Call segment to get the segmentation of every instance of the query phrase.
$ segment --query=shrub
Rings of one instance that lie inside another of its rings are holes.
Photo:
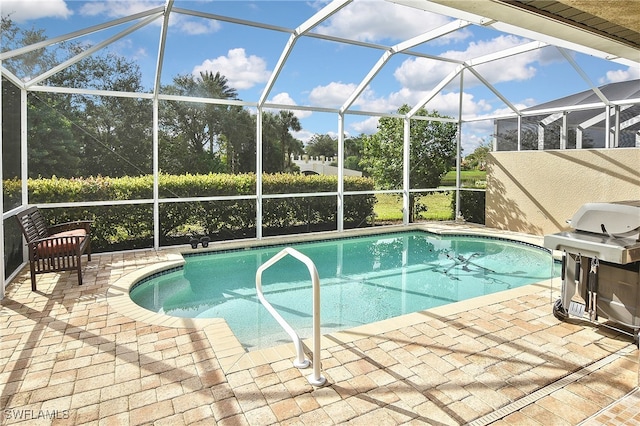
[[[460,211],[464,219],[468,222],[480,224],[485,224],[485,191],[469,191],[461,190],[460,197]],[[455,191],[452,191],[452,210],[455,210],[455,196]],[[454,217],[457,216],[455,211],[454,212]]]
[[[96,252],[148,247],[153,246],[153,205],[147,201],[131,204],[119,204],[118,201],[150,200],[153,193],[153,176],[113,178],[98,177],[64,179],[54,177],[50,179],[29,179],[28,184],[30,202],[36,204],[100,201],[99,205],[81,207],[45,209],[44,214],[53,223],[81,219],[94,220],[92,246]],[[292,174],[265,174],[263,178],[263,194],[309,193],[309,196],[263,199],[263,227],[277,233],[282,229],[306,225],[308,230],[335,229],[337,201],[335,196],[312,196],[319,192],[335,192],[338,184],[337,176],[328,176]],[[161,245],[186,243],[191,233],[207,234],[218,240],[256,235],[256,201],[250,198],[212,201],[198,200],[183,202],[161,202],[159,208]],[[233,196],[255,196],[256,174],[211,174],[205,175],[159,175],[159,199]],[[345,196],[344,215],[345,226],[360,226],[373,218],[374,195],[358,195]],[[374,188],[372,179],[357,177],[344,177],[344,191],[370,191]],[[20,185],[7,181],[4,187],[5,199],[20,199]]]

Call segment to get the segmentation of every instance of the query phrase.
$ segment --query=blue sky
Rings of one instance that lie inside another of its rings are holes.
[[[256,28],[176,13],[170,23],[161,83],[168,85],[177,74],[197,74],[201,71],[221,72],[238,92],[241,100],[254,102],[259,99],[289,37],[288,33]],[[316,38],[302,38],[297,42],[267,99],[280,104],[339,108],[383,54],[384,50],[343,44]],[[531,106],[587,89],[588,85],[553,46],[479,66],[478,71],[513,104],[520,107]],[[377,45],[391,46],[452,21],[449,17],[379,0],[361,0],[352,3],[315,28],[313,32],[356,40]],[[113,1],[1,0],[1,13],[25,28],[42,28],[47,36],[53,37],[164,5],[164,1],[141,0]],[[448,63],[402,54],[395,54],[357,100],[353,108],[360,111],[393,112],[403,104],[415,105],[453,69]],[[323,1],[176,1],[174,7],[263,23],[290,29],[298,27],[329,2]],[[424,54],[459,59],[469,59],[528,42],[524,38],[473,25],[410,50]],[[150,89],[155,75],[161,18],[114,43],[108,49],[138,62],[143,74],[145,88]],[[506,105],[481,83],[464,72],[463,118],[489,116],[507,110]],[[577,53],[573,57],[593,83],[598,85],[640,77],[640,70]],[[338,127],[336,114],[299,111],[298,116],[304,129],[295,136],[306,142],[314,133],[336,135]],[[457,118],[460,86],[457,78],[425,107]],[[494,121],[485,120],[466,124],[463,133],[464,154],[468,154],[483,141],[490,141]],[[344,128],[349,135],[376,132],[376,116],[347,115]],[[98,44],[132,24],[126,24],[79,38],[78,42]]]

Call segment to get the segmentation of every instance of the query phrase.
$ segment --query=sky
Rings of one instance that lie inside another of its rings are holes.
[[[179,13],[172,14],[168,31],[161,80],[162,84],[170,84],[176,75],[199,75],[201,71],[221,72],[243,101],[256,102],[265,95],[265,89],[290,38],[289,31],[297,28],[327,5],[328,1],[233,1],[175,0],[174,8],[269,24],[273,29],[256,28],[235,23]],[[380,0],[356,0],[315,27],[312,32],[363,42],[368,46],[355,46],[315,37],[302,37],[297,40],[266,99],[277,104],[340,108],[385,53],[387,48],[451,22],[452,18]],[[482,27],[469,26],[412,48],[419,56],[400,53],[392,55],[350,108],[357,111],[392,113],[404,104],[413,106],[422,101],[456,66],[430,57],[465,60],[529,42],[524,38]],[[586,74],[590,82],[585,81],[555,47],[550,46],[476,67],[477,71],[512,104],[520,108],[532,106],[588,89],[591,83],[598,85],[640,78],[640,69],[630,67],[578,53],[572,53],[573,58]],[[22,28],[42,29],[46,37],[55,37],[165,5],[164,1],[144,0],[111,1],[45,0],[0,0],[0,12]],[[424,107],[430,111],[457,118],[462,97],[462,119],[489,117],[509,111],[507,105],[469,72],[464,72],[461,97],[461,81],[457,77]],[[109,44],[107,49],[136,62],[142,72],[145,89],[152,90],[158,56],[162,17]],[[305,143],[315,134],[337,135],[338,121],[336,113],[294,110],[303,128],[293,135]],[[493,119],[464,123],[462,134],[463,155],[469,155],[478,145],[492,141]],[[345,133],[349,136],[375,133],[379,116],[369,114],[346,114]],[[135,24],[138,20],[75,38],[77,42],[95,45],[104,41]]]

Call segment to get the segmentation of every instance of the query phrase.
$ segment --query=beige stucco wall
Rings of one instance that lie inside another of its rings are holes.
[[[532,151],[520,152],[494,152],[489,155],[488,164],[486,202],[486,225],[495,228],[541,235],[558,232],[569,228],[566,220],[571,218],[580,206],[588,202],[603,202],[627,200],[640,200],[640,148],[618,148],[617,149]]]

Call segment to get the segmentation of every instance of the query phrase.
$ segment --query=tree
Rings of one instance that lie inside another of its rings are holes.
[[[430,120],[412,119],[410,127],[410,169],[409,180],[410,188],[424,188],[437,187],[443,175],[455,164],[457,127],[455,123]],[[364,168],[374,179],[378,187],[382,189],[396,189],[401,185],[403,178],[403,146],[404,124],[403,118],[384,117],[379,120],[377,133],[365,138],[362,164]],[[410,194],[409,218],[413,221],[415,210],[415,194]],[[425,117],[444,118],[435,111],[429,113],[421,108],[416,115]],[[405,105],[398,109],[398,113],[405,114],[410,110],[409,106]]]
[[[152,102],[139,98],[70,93],[30,92],[28,96],[29,120],[28,158],[30,176],[53,175],[68,177],[80,174],[101,174],[116,176],[146,174],[152,172]],[[251,172],[256,170],[256,117],[240,106],[203,102],[160,101],[159,146],[160,170],[172,173]],[[80,60],[46,79],[43,84],[51,86],[142,93],[140,69],[137,64],[110,52],[101,51]],[[291,163],[290,155],[303,153],[303,144],[291,135],[290,130],[301,131],[301,124],[291,111],[281,111],[277,114],[264,114],[265,172],[293,171],[296,166]],[[19,78],[29,80],[88,49],[91,45],[72,42],[66,42],[4,60],[2,64]],[[177,75],[171,85],[162,88],[163,93],[213,99],[237,99],[237,92],[219,72],[203,72],[198,75]],[[11,50],[42,41],[45,37],[42,30],[21,30],[7,17],[1,17],[2,51]],[[3,111],[19,99],[19,91],[7,82],[3,87]],[[13,126],[4,126],[2,135],[18,140],[12,150],[19,149],[19,137]]]
[[[49,177],[54,175],[62,177],[72,177],[78,173],[81,152],[80,145],[72,133],[73,122],[66,106],[68,102],[59,102],[63,97],[62,95],[38,94],[30,93],[27,99],[28,119],[27,125],[28,141],[28,176],[34,178],[40,176]],[[71,44],[61,43],[54,49],[39,49],[3,61],[3,65],[19,78],[29,80],[46,71],[56,64],[72,55]],[[3,129],[3,148],[12,147],[19,153],[20,110],[19,90],[3,77],[3,115],[5,122]],[[14,24],[9,17],[3,16],[0,23],[2,34],[2,51],[12,50],[46,40],[43,30],[21,29]],[[10,169],[13,175],[21,165],[17,161]],[[8,120],[12,115],[15,120]],[[59,111],[62,106],[64,112]],[[10,121],[12,125],[7,126]]]
[[[475,149],[474,152],[466,156],[463,160],[463,167],[468,170],[486,170],[486,158],[492,147],[491,143],[483,142],[480,146]]]
[[[345,157],[345,168],[349,169],[363,171],[362,167],[360,164],[362,158],[364,146],[364,142],[367,137],[368,136],[364,134],[360,134],[359,136],[351,137],[345,139],[344,155]]]
[[[142,99],[60,93],[30,92],[28,96],[28,152],[30,177],[55,175],[65,177],[98,173],[113,176],[134,175],[151,172],[151,103]],[[141,74],[137,63],[112,53],[103,51],[84,58],[46,79],[43,85],[72,88],[86,88],[111,91],[141,92]],[[89,48],[90,44],[75,42],[65,42],[4,60],[3,64],[17,76],[25,80],[34,78],[58,64],[81,53]],[[9,50],[31,45],[46,39],[43,30],[22,30],[16,27],[8,17],[2,17],[3,50]]]
[[[309,140],[305,149],[307,155],[314,157],[324,156],[327,157],[333,157],[337,154],[338,148],[338,141],[330,136],[325,134],[326,135],[314,134]]]
[[[244,173],[256,171],[256,137],[255,133],[256,125],[256,116],[249,113],[249,111],[238,106],[232,106],[223,117],[222,127],[224,132],[221,138],[226,149],[224,157],[228,173]]]
[[[12,83],[2,77],[2,112],[3,124],[1,129],[2,133],[2,152],[3,164],[2,162],[3,179],[20,177],[21,173],[21,165],[19,161],[14,161],[21,156],[20,129],[21,116],[20,103],[21,97],[20,90]]]
[[[19,78],[23,80],[27,81],[44,72],[49,70],[53,66],[69,57],[68,44],[63,42],[58,44],[56,49],[37,49],[2,61],[2,65]],[[0,16],[0,32],[2,35],[1,51],[5,52],[40,42],[46,39],[43,28],[39,30],[33,29],[21,29],[15,25],[9,16]]]
[[[227,150],[223,143],[227,140],[219,136],[227,130],[223,124],[225,121],[223,117],[231,110],[231,106],[212,104],[207,104],[204,104],[204,116],[208,138],[210,153],[214,154],[214,146],[217,146],[219,151]],[[227,78],[218,72],[215,74],[209,70],[204,72],[200,72],[200,76],[195,80],[196,84],[196,90],[194,96],[199,96],[222,99],[237,99],[237,91],[233,88],[229,87]]]
[[[267,111],[262,114],[263,120],[262,126],[263,148],[263,172],[268,173],[293,172],[300,170],[291,161],[291,154],[303,154],[303,146],[302,142],[294,138],[290,133],[290,129],[296,131],[301,130],[301,126],[298,120],[291,111],[280,111],[276,114]]]
[[[216,104],[170,101],[163,103],[161,116],[162,146],[164,153],[176,153],[180,156],[166,159],[161,156],[163,163],[161,167],[164,171],[202,173],[225,171],[224,156],[234,150],[226,145],[230,140],[229,134],[235,133],[233,121],[228,116],[241,114],[241,110],[233,106]],[[198,77],[191,75],[177,75],[172,85],[163,88],[163,92],[176,95],[220,99],[237,99],[237,91],[229,86],[227,79],[219,73],[201,72]],[[233,160],[227,157],[227,163]]]
[[[301,142],[297,140],[290,134],[290,130],[297,131],[301,131],[301,125],[297,117],[290,111],[280,110],[274,123],[277,127],[276,131],[282,145],[283,161],[283,165],[282,170],[286,171],[290,171],[292,165],[291,154],[302,152],[303,146]]]
[[[283,161],[284,155],[282,143],[280,143],[281,135],[276,115],[269,112],[264,112],[262,116],[262,139],[263,149],[262,162],[263,172],[268,173],[277,173],[283,171]]]
[[[307,155],[314,157],[322,156],[329,157],[333,157],[337,156],[338,148],[338,139],[326,134],[322,135],[316,133],[308,142],[305,150]],[[344,143],[344,168],[354,170],[361,170],[360,161],[362,156],[363,142],[367,135],[362,134],[356,137],[345,138]]]
[[[62,177],[73,177],[79,175],[81,160],[78,154],[79,148],[73,133],[71,121],[59,115],[54,108],[41,105],[31,100],[28,106],[28,139],[29,143],[28,158],[28,172],[30,178],[55,176]],[[41,138],[46,134],[46,139]]]
[[[80,152],[82,157],[80,173],[84,175],[101,174],[114,177],[132,175],[149,174],[152,170],[152,103],[148,100],[125,97],[80,95],[52,95],[48,97],[50,103],[55,102],[57,111],[73,123],[72,127],[76,141],[81,144]],[[89,56],[56,74],[50,77],[49,83],[56,86],[90,88],[108,91],[143,92],[140,68],[136,63],[111,52],[107,52],[100,55]],[[85,46],[71,45],[75,54]]]

